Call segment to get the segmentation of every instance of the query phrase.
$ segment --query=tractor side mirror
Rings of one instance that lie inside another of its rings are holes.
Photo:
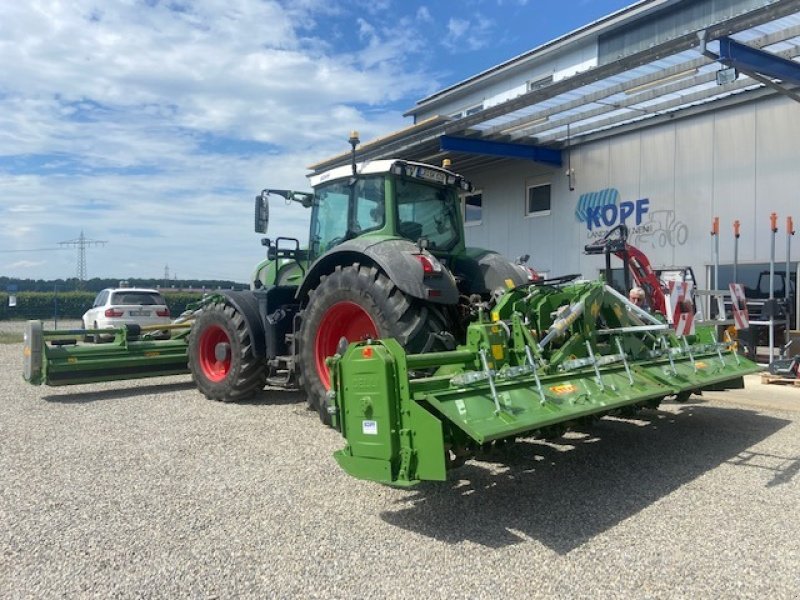
[[[266,233],[267,231],[269,219],[269,212],[268,193],[266,190],[255,197],[255,232],[260,233]]]

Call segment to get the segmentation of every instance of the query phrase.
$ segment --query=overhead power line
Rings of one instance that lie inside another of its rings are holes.
[[[57,251],[64,250],[64,248],[58,247],[52,247],[50,248],[40,248],[24,249],[4,250],[0,250],[0,253],[25,253],[32,252],[53,251]]]

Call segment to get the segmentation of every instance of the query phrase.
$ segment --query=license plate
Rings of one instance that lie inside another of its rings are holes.
[[[150,311],[140,310],[132,310],[129,312],[130,316],[136,317],[149,316],[150,316]]]

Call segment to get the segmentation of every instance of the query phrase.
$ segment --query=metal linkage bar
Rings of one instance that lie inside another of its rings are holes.
[[[488,365],[488,362],[485,349],[481,348],[479,351],[480,358],[489,384],[490,390],[495,406],[495,414],[499,414],[501,410],[492,372]]]
[[[721,352],[721,348],[716,336],[714,332],[712,330],[711,333],[712,340],[716,348],[716,351],[723,367],[724,365],[725,367],[726,363]]]
[[[526,343],[525,348],[526,357],[531,367],[532,371],[540,398],[540,404],[543,405],[545,404],[546,400],[538,374],[538,370],[533,357],[530,347]]]
[[[629,333],[655,331],[665,331],[669,329],[669,324],[661,324],[659,325],[648,325],[634,326],[614,328],[600,329],[595,332],[599,335],[611,335]]]
[[[622,357],[623,362],[629,381],[630,385],[633,386],[634,382],[627,359],[626,355],[623,348],[619,337],[616,337],[615,340],[618,350]]]
[[[681,337],[683,342],[685,351],[689,356],[692,363],[695,374],[697,371],[697,366],[691,348],[688,343],[686,337]]]
[[[671,368],[673,375],[677,375],[677,371],[674,362],[672,354],[671,347],[664,336],[661,337],[662,346],[666,351]]]
[[[599,369],[592,347],[591,343],[587,340],[585,343],[594,368],[597,383],[601,390],[601,391],[605,391],[605,386],[602,380]]]
[[[635,314],[645,321],[655,325],[663,326],[664,324],[646,311],[632,303],[623,295],[609,285],[604,286],[605,291],[623,303]]]

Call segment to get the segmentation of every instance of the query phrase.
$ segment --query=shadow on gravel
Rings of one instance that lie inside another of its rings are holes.
[[[786,420],[763,415],[748,410],[712,407],[708,405],[683,405],[677,414],[660,411],[645,411],[632,420],[604,419],[582,434],[569,436],[552,443],[524,440],[510,447],[491,473],[481,462],[472,461],[450,474],[451,480],[445,483],[425,483],[398,502],[413,506],[381,513],[382,519],[392,525],[450,543],[469,541],[494,548],[520,543],[529,535],[560,554],[566,554],[696,478],[737,456],[790,423]]]
[[[248,399],[237,401],[236,404],[241,405],[283,405],[298,404],[305,401],[305,395],[297,390],[290,390],[279,388],[266,389]]]
[[[194,382],[190,380],[186,381],[163,384],[135,385],[127,383],[125,387],[110,390],[106,389],[94,392],[78,392],[59,394],[51,394],[41,397],[44,401],[52,403],[71,404],[82,404],[99,401],[177,392],[196,389]],[[266,389],[249,399],[236,402],[237,405],[285,405],[299,403],[304,400],[304,396],[298,391],[289,391],[282,389]],[[205,400],[198,391],[198,398]]]
[[[106,389],[93,392],[78,392],[59,394],[51,394],[41,397],[44,401],[52,403],[73,404],[80,404],[113,399],[128,398],[156,394],[176,392],[195,388],[194,382],[189,381],[164,384],[154,384],[133,386],[129,384],[124,387],[111,390]]]
[[[773,477],[766,485],[766,487],[772,487],[787,483],[800,472],[800,457],[790,457],[767,453],[755,452],[747,450],[740,453],[734,458],[728,462],[730,464],[768,471],[773,473]]]

